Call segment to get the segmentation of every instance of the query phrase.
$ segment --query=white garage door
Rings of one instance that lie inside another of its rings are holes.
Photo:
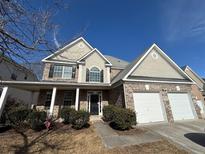
[[[163,121],[165,120],[163,114],[162,104],[161,102],[159,93],[133,93],[134,103],[135,105],[135,109],[137,117],[137,122],[139,123],[143,123],[156,122]]]
[[[171,93],[169,94],[168,95],[168,96],[170,103],[171,108],[174,119],[175,120],[181,120],[190,119],[194,119],[194,114],[192,108],[191,102],[190,100],[190,96],[188,94],[184,93]]]

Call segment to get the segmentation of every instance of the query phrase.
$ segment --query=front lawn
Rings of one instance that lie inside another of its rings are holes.
[[[48,132],[44,130],[40,132],[35,132],[30,129],[23,133],[18,133],[12,129],[6,132],[0,133],[0,149],[1,153],[42,153],[69,153],[90,154],[94,153],[101,154],[107,153],[105,154],[123,153],[121,154],[142,153],[163,153],[165,154],[178,153],[182,154],[186,152],[177,148],[171,144],[167,141],[161,141],[153,143],[145,144],[138,145],[121,148],[110,149],[106,149],[103,145],[101,140],[96,133],[95,129],[92,125],[88,128],[85,128],[81,130],[75,130],[69,125],[59,124],[56,130],[52,130]]]

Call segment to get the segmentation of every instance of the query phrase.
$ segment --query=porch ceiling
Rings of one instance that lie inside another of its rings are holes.
[[[103,90],[104,89],[108,89],[110,88],[110,84],[96,83],[75,83],[57,82],[48,82],[40,81],[36,82],[30,81],[1,81],[0,83],[2,87],[5,86],[13,87],[16,88],[25,90],[34,91],[39,91],[41,89],[53,89],[51,88],[56,87],[58,89],[74,89],[78,88],[83,89],[99,89]]]

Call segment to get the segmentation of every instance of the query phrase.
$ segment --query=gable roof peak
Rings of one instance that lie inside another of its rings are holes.
[[[129,65],[113,79],[112,83],[116,83],[117,81],[122,80],[126,81],[128,77],[141,63],[147,56],[152,50],[154,48],[156,48],[157,52],[159,52],[161,55],[162,56],[167,60],[168,60],[173,67],[178,70],[180,74],[181,74],[185,77],[189,79],[192,83],[196,83],[179,67],[166,53],[164,53],[160,47],[156,45],[158,44],[153,43],[142,55],[135,60]]]
[[[97,52],[108,64],[106,65],[111,66],[112,66],[111,62],[96,48],[95,48],[89,52],[78,60],[76,61],[79,63],[81,63],[82,60],[86,58],[94,52]]]
[[[57,55],[62,52],[65,48],[67,48],[80,41],[81,39],[89,48],[90,46],[91,50],[95,49],[82,37],[80,37],[71,41],[65,45],[57,49],[57,51],[56,51],[43,59],[42,58],[42,62],[45,62],[50,58]]]

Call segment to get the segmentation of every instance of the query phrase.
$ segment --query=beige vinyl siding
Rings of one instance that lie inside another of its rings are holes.
[[[121,69],[119,69],[111,68],[111,73],[110,77],[111,75],[111,80],[115,78],[119,73],[119,72],[123,70]]]
[[[142,62],[133,72],[131,75],[132,76],[142,76],[151,77],[166,78],[181,79],[185,79],[175,68],[171,66],[171,64],[156,51],[153,49]],[[153,53],[155,53],[157,54],[157,58],[153,58]]]
[[[52,58],[48,59],[51,60],[62,60],[66,61],[67,60],[72,61],[76,61],[81,58],[81,57],[85,55],[92,50],[84,41],[80,40],[79,41],[72,45],[71,47],[63,49],[61,53],[57,55]]]
[[[110,82],[108,80],[107,75],[111,75],[107,73],[108,71],[107,72],[107,67],[105,66],[106,62],[97,52],[93,52],[92,54],[88,56],[85,60],[85,65],[82,66],[81,81],[79,82],[86,82],[86,70],[88,67],[89,71],[92,67],[96,67],[100,69],[101,70],[103,70],[104,74],[103,72],[104,76],[104,82],[106,83]]]

